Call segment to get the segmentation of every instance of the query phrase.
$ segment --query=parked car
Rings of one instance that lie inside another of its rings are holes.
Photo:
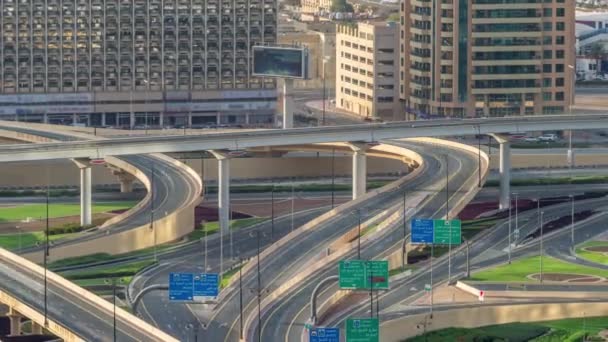
[[[537,139],[539,138],[533,137],[528,136],[523,139],[526,142],[536,142],[540,141]]]
[[[538,138],[539,141],[546,142],[555,142],[557,139],[557,135],[555,134],[544,134]]]

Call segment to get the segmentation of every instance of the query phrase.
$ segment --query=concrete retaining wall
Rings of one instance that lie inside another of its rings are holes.
[[[490,325],[518,322],[532,322],[572,318],[603,316],[608,316],[608,302],[578,302],[574,303],[517,304],[511,305],[481,306],[441,311],[435,310],[431,319],[425,314],[413,315],[381,323],[380,339],[384,342],[398,342],[408,338],[422,334],[424,330],[424,323],[426,318],[426,330],[430,331],[453,327],[473,328]]]

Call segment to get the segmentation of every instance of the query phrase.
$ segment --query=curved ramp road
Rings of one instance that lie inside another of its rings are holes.
[[[455,173],[450,179],[451,184],[462,184],[464,179],[472,174],[476,176],[477,155],[469,157],[475,160],[475,167],[470,170],[464,165],[469,160],[459,161],[462,156],[455,150],[427,143],[399,142],[399,145],[423,154],[424,161],[423,172],[400,188],[381,194],[355,206],[352,210],[338,215],[300,236],[292,242],[278,249],[262,260],[260,267],[262,288],[262,296],[266,296],[293,277],[309,264],[311,259],[324,252],[330,243],[358,224],[358,216],[354,213],[358,209],[367,212],[369,217],[397,203],[401,203],[404,191],[424,193],[435,199],[435,203],[420,209],[428,211],[421,214],[430,214],[442,206],[445,198],[444,184],[445,174],[441,172],[443,161],[448,154],[450,169]],[[204,332],[204,338],[214,341],[239,341],[239,292],[229,288],[222,301],[214,311],[210,319],[208,327]],[[254,269],[243,274],[243,289],[244,317],[257,313],[257,275]],[[291,320],[286,317],[275,320],[267,326],[268,336],[265,331],[262,341],[275,341]],[[374,245],[374,249],[384,250],[402,238],[402,233],[390,234],[387,242]],[[306,286],[314,283],[319,279],[312,279],[301,286]],[[305,301],[310,298],[303,295],[297,297]],[[436,151],[432,155],[427,151]],[[283,303],[280,299],[277,303]]]
[[[433,218],[440,218],[445,217],[446,209],[446,196],[449,196],[449,207],[456,205],[467,192],[477,190],[478,183],[477,168],[477,155],[472,153],[452,148],[424,143],[401,142],[393,141],[388,143],[411,149],[423,156],[427,168],[417,184],[406,184],[408,198],[418,194],[428,193],[428,197],[416,208],[408,209],[408,217]],[[262,341],[300,341],[303,326],[310,319],[310,308],[309,303],[313,289],[322,280],[338,273],[338,262],[333,262],[305,281],[301,283],[286,295],[274,301],[272,306],[262,313]],[[361,246],[361,259],[365,260],[376,259],[381,259],[386,256],[388,251],[393,251],[400,248],[403,240],[402,220],[391,227],[388,233]],[[323,291],[317,303],[321,303],[330,295],[339,290],[335,283]],[[357,250],[352,250],[341,259],[357,259]],[[257,340],[257,320],[250,332],[253,340]],[[449,186],[446,194],[446,167],[449,174]],[[402,198],[390,198],[393,204],[402,203]]]
[[[157,220],[189,204],[200,196],[200,183],[192,174],[164,159],[149,155],[122,156],[120,158],[144,173],[148,179],[153,179],[153,199],[135,210],[126,219],[107,226],[100,230],[71,239],[56,241],[49,252],[53,254],[53,247],[64,245],[74,245],[100,237],[132,229],[150,223],[152,207],[157,214],[153,218]],[[102,309],[61,284],[50,281],[48,285],[48,312],[51,319],[88,341],[112,341],[114,329],[112,312]],[[8,259],[2,258],[0,262],[0,289],[39,312],[44,312],[44,284],[42,276],[26,264],[15,263]],[[117,341],[172,341],[171,337],[163,334],[142,322],[141,326],[119,317],[117,321]],[[57,140],[72,140],[81,138],[65,134],[36,129],[5,127],[0,125],[0,129],[11,130]],[[43,246],[21,251],[24,252],[43,251]]]
[[[64,245],[71,245],[95,239],[101,236],[126,231],[150,223],[151,217],[150,213],[154,208],[154,220],[158,220],[188,204],[200,195],[198,189],[198,180],[182,168],[178,167],[163,159],[150,155],[134,155],[119,157],[145,174],[151,181],[153,188],[153,200],[146,202],[143,206],[133,209],[132,215],[123,220],[107,226],[100,230],[82,235],[72,239],[55,241],[51,248],[51,254],[53,248]],[[0,125],[0,129],[24,133],[62,141],[73,141],[82,140],[82,136],[70,135],[69,132],[64,133],[48,131],[43,129],[16,127]],[[20,252],[24,254],[43,250],[42,246],[24,249]]]

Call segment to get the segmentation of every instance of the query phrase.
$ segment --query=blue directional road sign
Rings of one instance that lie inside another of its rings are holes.
[[[169,299],[172,301],[193,301],[193,283],[194,275],[190,273],[170,273],[169,278]]]
[[[219,293],[219,275],[216,273],[208,273],[204,274],[195,274],[193,280],[193,301],[201,301],[212,300],[216,299]]]
[[[309,329],[309,342],[339,342],[340,339],[339,328],[331,328],[318,327]]]
[[[411,243],[418,244],[432,244],[434,241],[434,224],[433,220],[429,219],[413,219],[411,222]]]

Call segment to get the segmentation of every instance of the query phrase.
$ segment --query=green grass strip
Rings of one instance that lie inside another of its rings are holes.
[[[527,275],[539,273],[540,267],[540,256],[535,256],[527,258],[515,260],[509,265],[505,264],[491,269],[481,271],[472,275],[471,280],[479,281],[526,282],[534,282],[534,280],[528,278]],[[591,267],[583,266],[562,261],[548,256],[543,256],[543,273],[557,273],[574,274],[598,276],[608,278],[608,270],[603,270]]]
[[[0,222],[19,222],[28,218],[38,220],[46,218],[46,204],[27,204],[13,207],[4,207],[0,208]],[[54,218],[70,216],[75,216],[80,214],[80,203],[51,203],[49,206],[49,217]],[[92,209],[93,213],[102,213],[117,210],[127,209],[132,207],[138,202],[128,201],[123,202],[108,202],[94,203]]]

